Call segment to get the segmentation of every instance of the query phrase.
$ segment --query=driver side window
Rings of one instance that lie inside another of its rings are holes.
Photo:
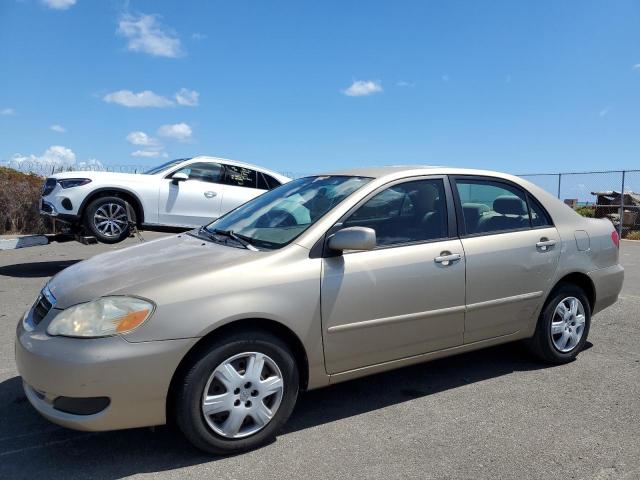
[[[412,181],[395,185],[377,194],[356,210],[344,223],[344,227],[352,227],[356,226],[373,228],[376,232],[377,246],[386,246],[435,240],[448,237],[448,227],[444,187],[442,179]]]
[[[183,173],[187,175],[189,180],[194,180],[211,183],[220,183],[223,172],[223,167],[219,164],[211,162],[196,162],[188,165],[172,173],[170,178],[177,173]]]

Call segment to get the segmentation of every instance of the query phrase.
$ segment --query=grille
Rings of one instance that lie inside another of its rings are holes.
[[[32,320],[34,325],[38,325],[42,320],[49,312],[51,310],[52,306],[51,302],[47,299],[45,295],[41,294],[38,299],[34,307],[32,316]]]
[[[43,186],[42,191],[42,196],[46,196],[50,194],[54,189],[56,185],[56,180],[53,178],[47,178]]]

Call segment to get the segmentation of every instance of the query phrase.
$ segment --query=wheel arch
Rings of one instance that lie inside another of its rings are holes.
[[[123,199],[130,203],[136,214],[136,224],[141,225],[144,221],[144,210],[141,202],[139,198],[136,194],[129,190],[117,187],[102,187],[91,192],[82,202],[78,212],[79,218],[83,219],[86,208],[90,203],[98,198],[108,196],[115,196]]]
[[[596,300],[596,295],[595,286],[592,280],[587,274],[580,272],[574,272],[566,275],[559,279],[551,290],[548,297],[550,297],[557,288],[562,284],[572,284],[581,288],[585,293],[589,302],[590,310],[593,312]]]
[[[173,417],[172,413],[174,406],[175,393],[181,379],[189,365],[204,351],[220,338],[224,336],[247,330],[258,330],[269,333],[284,341],[291,350],[299,370],[300,382],[300,389],[307,389],[309,374],[308,358],[303,344],[299,337],[289,328],[283,324],[274,320],[258,318],[248,318],[236,320],[220,326],[208,333],[197,341],[184,356],[172,376],[167,394],[166,408],[167,412],[167,422],[171,422]]]

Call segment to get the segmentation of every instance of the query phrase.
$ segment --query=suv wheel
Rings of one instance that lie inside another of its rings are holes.
[[[529,341],[529,345],[533,353],[542,360],[549,363],[560,364],[572,361],[583,348],[586,342],[589,331],[591,318],[590,304],[583,290],[573,284],[562,284],[554,290],[545,304],[539,318],[535,334]]]
[[[108,197],[101,197],[91,202],[85,210],[83,221],[85,228],[101,242],[111,244],[120,242],[127,238],[130,234],[129,221],[127,214],[126,202],[118,197],[110,196]],[[130,220],[135,221],[135,217]]]
[[[210,453],[227,454],[253,449],[271,440],[290,415],[296,402],[299,385],[299,375],[294,358],[287,346],[278,338],[266,333],[254,331],[228,337],[218,342],[202,353],[188,368],[176,393],[175,406],[175,420],[180,429],[195,446]]]

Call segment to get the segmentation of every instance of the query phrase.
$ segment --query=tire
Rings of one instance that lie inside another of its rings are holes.
[[[101,243],[114,244],[122,241],[129,237],[130,231],[126,209],[126,202],[122,198],[113,196],[105,196],[93,200],[86,208],[83,217],[83,223],[87,231],[98,239]],[[130,219],[135,222],[135,213],[132,206],[131,209],[134,218]]]
[[[591,308],[585,292],[578,286],[571,284],[561,284],[552,291],[543,308],[539,317],[534,336],[530,339],[528,345],[533,354],[539,359],[547,363],[556,364],[563,364],[574,360],[578,353],[584,348],[589,332],[591,320]],[[573,300],[577,300],[577,315],[572,314],[565,320],[567,314],[563,315],[567,308],[574,305]],[[584,321],[580,320],[580,315],[584,316]],[[563,303],[564,309],[559,306]]]
[[[226,336],[200,353],[184,371],[183,379],[176,390],[173,413],[175,422],[186,437],[194,446],[206,452],[221,455],[226,455],[253,449],[273,440],[276,434],[289,417],[296,403],[299,387],[299,372],[293,356],[286,344],[278,338],[268,333],[255,330]],[[263,358],[265,367],[261,375],[266,378],[257,382],[250,366],[255,364],[255,358]],[[218,412],[205,416],[204,409],[205,389],[211,405],[221,405],[213,409]],[[276,388],[278,375],[282,380],[281,390],[266,397],[271,387]],[[239,376],[219,372],[230,372],[226,367],[230,364]],[[236,434],[234,426],[238,424],[238,418],[244,418]],[[269,420],[265,420],[264,411],[273,413]],[[268,405],[272,410],[263,410]],[[251,355],[255,355],[252,365]]]

